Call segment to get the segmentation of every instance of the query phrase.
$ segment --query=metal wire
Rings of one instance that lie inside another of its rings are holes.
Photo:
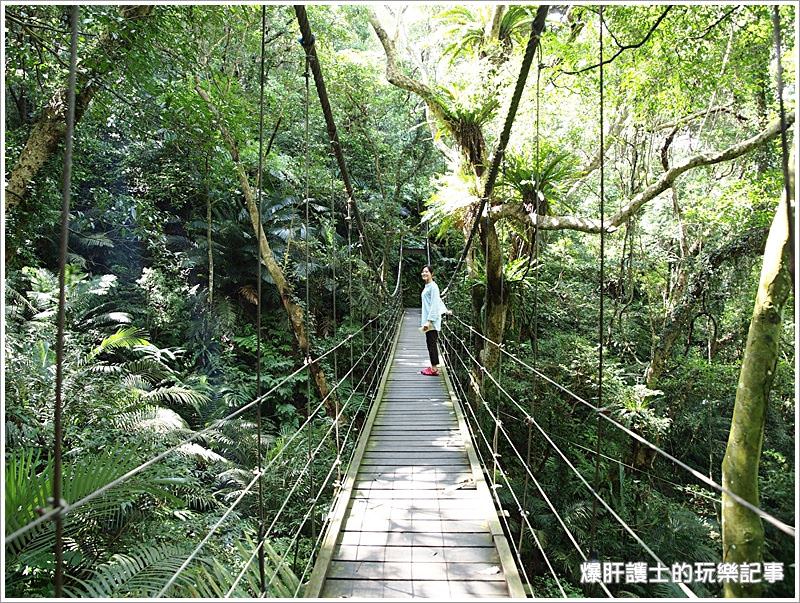
[[[549,6],[541,5],[531,23],[531,30],[512,97],[501,134],[496,148],[485,184],[481,202],[461,255],[447,285],[442,292],[442,298],[446,295],[465,260],[469,251],[473,238],[477,232],[480,221],[486,205],[492,194],[499,171],[500,164],[504,156],[517,110],[526,82],[531,63],[543,29]]]
[[[263,554],[265,542],[277,524],[278,520],[288,504],[292,496],[302,482],[303,478],[328,437],[334,431],[355,391],[354,389],[340,409],[330,426],[322,436],[312,455],[301,470],[292,487],[286,495],[282,504],[273,518],[269,526],[265,531],[253,553],[245,564],[227,592],[225,596],[230,597],[255,557],[256,553]],[[337,450],[337,457],[331,467],[331,472],[340,466],[340,455]],[[326,485],[331,473],[329,473],[328,478],[324,481],[314,502],[318,501]],[[272,582],[261,584],[261,591],[265,591]],[[364,351],[365,355],[378,339],[377,336],[370,345],[369,349]],[[304,518],[297,533],[301,532],[306,519]],[[350,424],[355,423],[355,415]],[[291,544],[287,547],[287,551],[291,549]],[[384,336],[382,344],[385,343],[386,337]],[[315,507],[312,505],[309,513]],[[378,357],[377,353],[374,358]]]
[[[627,523],[614,511],[581,474],[567,457],[534,418],[527,414],[524,408],[496,381],[492,375],[484,367],[484,372],[500,391],[525,414],[527,419],[536,427],[555,451],[589,491],[633,538],[658,564],[666,565]],[[522,456],[516,448],[511,437],[501,424],[500,430],[517,456],[522,462]],[[695,597],[694,593],[685,585],[679,584],[679,588],[689,597]],[[485,407],[495,421],[500,421],[499,417],[495,417],[486,404]],[[533,477],[530,468],[526,466],[525,470]],[[471,356],[465,345],[464,351]],[[454,337],[459,339],[451,329]]]
[[[600,164],[599,168],[600,182],[600,233],[599,278],[598,361],[598,407],[603,408],[603,363],[604,341],[604,266],[605,253],[604,200],[604,79],[603,44],[603,5],[599,5],[599,92],[600,136]],[[594,487],[599,490],[601,449],[602,441],[602,423],[598,414],[596,421],[596,451],[594,469]],[[599,558],[596,539],[597,515],[597,502],[594,498],[592,506],[591,541],[592,557]]]
[[[654,560],[661,565],[666,565],[635,532],[610,506],[585,479],[547,433],[532,416],[528,415],[527,411],[496,381],[489,371],[483,367],[483,371],[501,392],[519,409],[525,414],[527,419],[535,426],[551,446],[589,491],[598,501]],[[682,583],[678,583],[678,587],[688,596],[692,598],[696,596],[691,590]],[[522,457],[516,450],[510,437],[501,426],[501,430],[518,456]],[[459,339],[452,329],[448,328],[455,338]],[[471,356],[470,352],[464,344],[464,351]],[[499,421],[498,417],[493,416],[494,420]],[[531,471],[527,466],[526,470]]]
[[[562,594],[566,598],[567,596],[555,571],[539,539],[529,521],[527,514],[515,493],[505,472],[498,461],[497,468],[516,504],[522,520],[521,524],[528,526],[533,536],[536,545],[543,557]],[[480,429],[477,415],[467,401],[466,393],[457,379],[452,379],[453,384],[460,393],[463,404],[469,411],[475,424],[474,430],[471,422],[467,420],[467,426],[472,440],[478,445],[476,431],[480,433],[487,450],[491,453],[491,446],[487,438]],[[516,554],[518,565],[522,572],[531,593],[533,595],[533,589],[523,563],[520,549],[514,541],[509,538]],[[491,488],[498,509],[502,510],[497,488]],[[486,467],[486,463],[479,446],[475,444],[474,448],[480,457],[482,467]],[[511,537],[511,528],[503,513],[499,513],[506,526],[506,531]],[[445,358],[450,358],[445,345]],[[446,363],[453,366],[450,362]]]
[[[59,262],[59,297],[57,319],[55,393],[54,408],[54,436],[52,501],[54,514],[55,534],[54,555],[55,559],[54,594],[57,599],[63,596],[64,563],[63,554],[63,514],[64,504],[62,497],[63,399],[63,376],[66,302],[66,270],[68,250],[74,129],[75,121],[78,24],[79,6],[73,5],[70,9],[70,61],[68,81],[66,127],[62,180],[62,205]]]
[[[263,152],[264,106],[265,62],[266,28],[266,6],[262,4],[261,17],[260,89],[259,94],[259,151],[257,183],[258,187],[258,221],[257,246],[258,251],[257,264],[257,316],[256,320],[257,340],[257,351],[256,355],[257,371],[257,398],[262,392],[261,366],[262,356],[262,257],[260,241],[262,227],[263,195]],[[264,476],[261,467],[263,455],[262,430],[262,406],[259,402],[256,406],[257,414],[257,470],[259,475]],[[258,479],[259,537],[263,533],[264,523],[263,479]],[[263,547],[259,555],[259,578],[262,589],[266,580]]]
[[[310,299],[310,254],[309,239],[310,217],[309,207],[310,185],[310,166],[309,155],[310,151],[309,104],[310,76],[309,68],[311,58],[309,53],[310,45],[304,45],[305,52],[304,93],[304,117],[305,139],[304,162],[305,190],[305,221],[304,236],[305,258],[305,312],[309,339],[310,337],[311,314]],[[306,382],[307,413],[311,411],[311,382],[310,377]],[[309,437],[307,454],[310,462],[312,458],[311,441]],[[315,529],[314,514],[312,505],[311,522],[312,535]],[[310,474],[311,490],[314,490],[313,469]]]
[[[185,445],[198,439],[266,399],[291,379],[306,369],[313,363],[317,363],[340,347],[351,341],[354,337],[365,329],[382,315],[389,311],[393,308],[387,308],[347,337],[312,361],[308,361],[302,366],[286,376],[261,396],[223,418],[216,421],[211,425],[182,440],[168,449],[136,467],[128,472],[73,503],[67,503],[60,509],[61,515],[66,515],[141,472]],[[6,546],[38,526],[54,517],[60,510],[52,509],[9,535],[5,540]]]
[[[752,511],[779,530],[792,537],[795,537],[795,528],[784,523],[716,482],[664,450],[637,433],[605,414],[605,409],[598,408],[559,383],[506,350],[502,344],[495,344],[500,346],[502,352],[550,384],[599,415],[604,419],[631,437],[644,444],[662,456],[686,471],[698,480],[716,490],[729,496],[738,503]],[[471,326],[454,316],[455,320],[480,337],[486,337]]]
[[[277,574],[278,567],[285,561],[286,557],[299,537],[303,525],[307,519],[308,511],[300,523],[301,527],[295,532],[293,538],[286,547],[286,551],[276,566],[276,570],[268,581],[267,588],[271,585]],[[377,354],[373,357],[368,368],[363,374],[359,384],[352,390],[348,400],[356,393],[358,387],[364,380],[368,373],[368,369],[377,361],[379,366],[383,363],[385,367],[386,354],[379,359]],[[345,437],[345,441],[349,440],[349,435],[355,423],[355,417],[360,411],[368,397],[364,396],[361,401],[357,410],[354,414]],[[295,593],[296,596],[302,584],[302,579],[304,578],[313,559],[313,554],[307,562]],[[384,337],[383,344],[391,340],[391,336],[399,325],[395,317],[394,328],[390,331],[386,330],[387,336]],[[317,537],[313,551],[317,549],[325,533],[324,527]],[[382,373],[382,370],[377,370],[372,373],[373,376],[367,389],[371,389],[372,385],[378,375]],[[317,500],[321,495],[332,473],[330,471],[317,496]],[[347,465],[351,464],[355,451],[355,447],[351,453]],[[370,409],[375,402],[374,398],[370,400]],[[260,596],[265,596],[267,591],[263,591]],[[390,320],[387,324],[391,325],[393,324]]]
[[[208,533],[176,571],[155,598],[160,598],[174,583],[180,575],[188,566],[217,530],[238,505],[246,494],[250,491],[255,483],[265,472],[269,468],[274,464],[281,455],[311,421],[316,414],[323,406],[326,400],[324,398],[309,415],[306,420],[281,448],[279,452],[272,458],[262,470],[257,472],[256,477],[244,488],[240,494],[228,508],[223,515],[210,529]],[[309,464],[314,459],[309,458]],[[313,504],[310,511],[313,511]]]
[[[515,454],[520,461],[527,474],[533,482],[543,499],[554,515],[581,558],[586,561],[588,558],[570,530],[546,493],[513,443],[503,428],[502,432],[505,436]],[[457,358],[468,372],[469,370],[459,354],[453,354],[453,357]],[[482,404],[491,415],[491,411],[483,396],[480,396]],[[612,596],[603,583],[601,587],[605,590],[609,597]],[[464,342],[456,337],[459,342],[466,351],[466,346]],[[473,413],[477,421],[477,415]],[[499,417],[495,419],[499,422]],[[448,328],[451,332],[453,330]]]

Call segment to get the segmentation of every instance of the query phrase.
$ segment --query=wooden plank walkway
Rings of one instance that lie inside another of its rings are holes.
[[[523,587],[471,443],[464,417],[445,372],[441,378],[418,374],[429,363],[424,337],[419,331],[420,309],[406,309],[378,393],[378,397],[362,433],[342,491],[333,508],[331,522],[305,593],[305,597],[414,598],[525,597]]]

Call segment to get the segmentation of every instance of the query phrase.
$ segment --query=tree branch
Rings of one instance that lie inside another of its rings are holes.
[[[781,131],[780,118],[771,121],[765,130],[754,136],[717,153],[699,153],[674,166],[643,191],[636,195],[612,217],[605,221],[607,232],[613,232],[645,204],[669,188],[680,175],[697,167],[716,164],[734,159],[744,155],[779,135]],[[508,218],[532,222],[536,227],[546,230],[570,229],[590,233],[600,233],[600,220],[575,216],[544,216],[533,213],[528,215],[522,207],[516,204],[505,203],[490,210],[493,219]],[[785,117],[787,130],[794,122],[797,114],[793,112]]]
[[[656,132],[661,130],[672,129],[690,122],[696,119],[704,117],[706,114],[719,113],[729,113],[739,121],[747,121],[747,119],[742,115],[733,111],[730,105],[724,105],[701,110],[693,113],[688,114],[670,122],[661,123],[654,126],[649,129],[650,132]]]
[[[661,22],[672,8],[672,6],[668,6],[651,27],[645,36],[639,42],[634,44],[620,45],[616,53],[609,58],[599,63],[592,65],[576,71],[563,71],[564,74],[573,75],[579,74],[592,69],[598,68],[601,64],[605,65],[610,63],[626,50],[638,48],[645,44],[650,38]]]

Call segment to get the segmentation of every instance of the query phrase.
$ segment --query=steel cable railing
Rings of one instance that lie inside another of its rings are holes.
[[[206,535],[179,567],[155,597],[162,597],[194,559],[245,496],[255,484],[260,477],[282,456],[289,446],[307,426],[311,424],[315,416],[322,408],[327,400],[333,392],[342,382],[341,380],[317,405],[302,424],[283,445],[275,456],[262,468],[228,508],[220,519],[211,527]],[[379,332],[359,358],[359,361],[368,353],[381,334]],[[314,459],[314,455],[310,455],[302,473],[301,477]],[[315,455],[321,448],[325,440],[324,436],[314,452]],[[334,420],[326,435],[331,433],[336,422]],[[288,495],[281,509],[281,513],[288,502]],[[274,520],[269,530],[275,526]],[[294,489],[299,486],[297,482]],[[312,506],[310,511],[314,511]]]
[[[228,591],[226,597],[230,596],[244,575],[276,525],[281,514],[285,509],[293,495],[301,483],[313,460],[330,434],[338,428],[338,424],[348,407],[349,403],[368,374],[373,374],[371,384],[374,380],[376,375],[381,374],[379,361],[376,366],[376,360],[385,359],[385,355],[376,353],[348,397],[340,408],[333,420],[331,425],[322,437],[319,444],[312,454],[312,459],[306,462],[294,484],[284,499],[283,503],[276,513],[270,525],[259,539],[259,543],[251,556],[245,563],[242,569]],[[364,352],[359,360],[365,356],[372,348],[379,337],[382,338],[377,350],[383,350],[393,331],[393,321],[396,328],[397,310],[392,316],[392,320],[388,321],[386,327],[373,340],[368,349]],[[342,441],[347,443],[352,428],[364,402],[368,398],[369,386],[362,400],[349,423],[349,427]],[[341,464],[341,450],[337,445],[337,456],[331,468],[336,470]],[[320,487],[319,493],[314,502],[318,501],[330,478],[330,472]],[[337,386],[354,371],[355,365],[342,378],[336,385]],[[287,553],[293,545],[294,539],[287,547]],[[374,364],[377,370],[371,370]],[[304,522],[300,522],[301,530]],[[313,511],[313,504],[309,512]]]
[[[680,484],[664,478],[652,473],[619,460],[606,454],[600,453],[600,457],[609,461],[653,479],[669,485],[679,490],[685,489],[686,485]],[[597,454],[596,450],[591,449],[565,437],[554,434],[551,434],[553,438],[564,442],[592,454]],[[528,425],[528,422],[515,415],[509,414],[501,409],[499,414],[515,422]],[[721,504],[721,499],[707,494],[703,492],[693,492],[694,495],[707,499],[717,504]]]
[[[796,532],[795,528],[783,522],[732,492],[684,462],[664,450],[644,437],[623,425],[605,413],[606,408],[598,408],[581,397],[508,351],[505,345],[496,343],[457,317],[453,317],[458,322],[487,342],[498,347],[501,352],[513,360],[570,397],[585,406],[622,431],[639,442],[647,446],[657,453],[683,469],[700,481],[714,489],[729,496],[735,501],[756,514],[785,534],[794,537]],[[527,411],[518,405],[521,411],[527,415]]]
[[[505,430],[501,428],[501,431],[509,442],[517,457],[526,471],[526,474],[536,487],[545,502],[550,509],[554,516],[583,561],[587,561],[588,557],[578,543],[577,540],[539,482],[530,470],[525,460],[515,446]],[[488,410],[490,415],[495,419],[495,425],[501,426],[502,422],[491,412],[488,403],[480,392],[479,388],[475,387],[473,389],[481,400],[482,406]],[[458,359],[466,371],[469,376],[469,369],[459,354],[454,353],[453,357]],[[532,527],[527,518],[527,512],[523,509],[526,523],[535,539],[538,540]],[[464,406],[469,408],[480,430],[477,415],[466,400]],[[613,596],[605,585],[601,583],[599,584],[609,598]],[[497,451],[492,451],[492,455],[497,455]],[[443,338],[447,341],[447,337]]]
[[[110,482],[72,503],[68,503],[60,508],[51,509],[9,535],[5,540],[6,547],[40,525],[53,518],[59,513],[64,516],[79,508],[153,465],[187,444],[200,438],[268,398],[283,385],[313,364],[317,363],[350,341],[380,317],[392,310],[391,305],[334,346],[313,360],[307,359],[302,366],[283,378],[266,392],[240,408],[181,441]]]
[[[380,368],[372,372],[372,377],[365,391],[370,392],[376,381],[376,378],[384,372],[388,355],[388,349],[387,354],[381,358],[379,364]],[[329,513],[324,520],[323,525],[313,547],[313,551],[317,551],[325,535],[331,517]],[[297,595],[314,558],[312,554],[309,558],[299,579],[298,587],[294,594]],[[360,403],[357,413],[361,411],[366,400],[370,399],[370,405],[366,411],[368,414],[376,399],[369,394],[365,394]],[[354,446],[347,461],[346,466],[349,468],[352,463],[357,448]],[[351,422],[345,435],[345,441],[349,440],[349,435],[355,425],[355,417]],[[274,575],[267,585],[270,586],[274,579]],[[399,323],[395,323],[395,329],[399,328]],[[387,341],[391,341],[392,337],[387,337]],[[286,547],[288,552],[290,547]]]
[[[448,325],[444,326],[461,345],[465,352],[485,376],[489,378],[497,389],[505,395],[525,416],[540,433],[564,462],[580,480],[586,488],[620,525],[642,548],[649,556],[661,566],[666,566],[659,557],[624,520],[614,510],[596,491],[555,443],[546,431],[539,424],[507,391],[494,377],[472,354],[465,343],[455,333]],[[522,456],[516,448],[511,437],[502,426],[502,422],[489,408],[487,403],[483,405],[520,460],[528,473],[533,478],[532,473],[525,463]],[[682,590],[686,596],[692,598],[696,597],[695,593],[683,583],[677,583],[678,588]]]
[[[471,416],[475,426],[470,422],[468,417],[466,422],[471,438],[476,445],[480,442],[477,438],[476,431],[480,435],[487,450],[496,463],[496,467],[504,481],[519,511],[521,520],[525,523],[531,532],[535,543],[541,554],[563,597],[568,597],[539,539],[528,518],[527,514],[513,489],[506,472],[498,460],[498,455],[492,450],[492,446],[480,428],[477,415],[469,403],[465,391],[454,373],[453,385]],[[509,539],[514,549],[518,564],[528,586],[529,592],[533,595],[533,589],[522,559],[521,552],[515,541],[510,536],[512,532],[507,519],[502,511],[502,506],[496,488],[492,488],[492,493],[498,508],[501,512],[498,514],[504,522]],[[479,445],[473,447],[479,455],[482,467],[487,467],[485,459]],[[445,365],[453,366],[449,362],[449,353],[445,345],[444,349]]]

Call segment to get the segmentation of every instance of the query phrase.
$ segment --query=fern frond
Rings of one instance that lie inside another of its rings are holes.
[[[122,596],[149,598],[156,596],[171,577],[180,567],[188,552],[187,548],[169,544],[164,544],[157,546],[142,547],[127,554],[114,554],[109,561],[96,569],[91,577],[85,580],[77,578],[72,579],[81,587],[71,589],[70,596],[77,597],[109,598]],[[172,589],[177,589],[190,586],[192,581],[189,575],[181,574]]]
[[[208,402],[209,398],[206,394],[200,393],[181,386],[167,386],[156,388],[150,391],[142,392],[142,399],[148,402],[154,403],[163,402],[174,404],[180,406],[188,406],[195,409]]]

